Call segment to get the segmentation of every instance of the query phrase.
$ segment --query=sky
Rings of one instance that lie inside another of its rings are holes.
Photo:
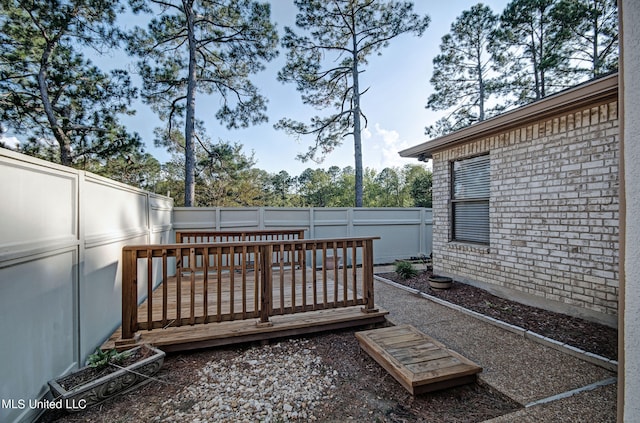
[[[479,2],[471,0],[450,0],[446,1],[416,0],[414,9],[417,14],[430,16],[431,22],[421,38],[406,33],[392,40],[387,48],[382,49],[380,56],[372,56],[360,80],[361,89],[370,88],[361,99],[361,107],[369,122],[363,133],[363,166],[379,171],[386,167],[419,163],[414,159],[406,159],[399,156],[399,151],[429,140],[424,134],[425,127],[434,123],[444,113],[427,110],[425,106],[432,90],[429,80],[432,74],[432,60],[439,52],[441,37],[448,33],[452,22],[464,11]],[[213,117],[219,106],[219,98],[199,94],[196,100],[196,116],[205,122],[207,133],[214,142],[220,140],[242,144],[244,154],[254,153],[255,167],[274,173],[285,170],[292,175],[298,175],[307,168],[321,168],[354,166],[353,137],[346,137],[342,145],[327,156],[322,163],[302,162],[296,159],[297,154],[306,152],[312,140],[303,138],[299,141],[283,131],[277,131],[272,127],[280,118],[287,117],[308,123],[310,118],[317,114],[324,116],[323,112],[303,104],[294,83],[284,84],[276,80],[277,73],[285,64],[285,54],[282,50],[277,58],[266,64],[266,70],[250,78],[267,99],[269,122],[243,129],[228,130]],[[138,100],[133,105],[136,115],[122,118],[129,131],[139,133],[145,145],[145,149],[163,163],[171,159],[165,149],[155,147],[153,130],[162,124],[149,107]],[[297,9],[290,0],[271,0],[273,20],[282,35],[285,25],[294,28]],[[134,59],[118,53],[91,59],[99,66],[113,66],[135,70]],[[508,0],[484,0],[496,14],[502,12]],[[129,28],[136,24],[134,17],[123,22]]]

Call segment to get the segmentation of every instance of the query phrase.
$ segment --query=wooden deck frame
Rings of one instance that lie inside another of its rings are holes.
[[[227,321],[216,323],[189,325],[150,331],[139,331],[135,339],[127,343],[122,342],[120,328],[101,346],[103,350],[115,349],[123,350],[142,343],[148,343],[166,352],[171,352],[213,347],[297,336],[325,331],[356,327],[372,327],[385,322],[388,311],[380,309],[375,313],[363,313],[359,305],[350,307],[309,311],[303,313],[272,316],[270,320],[271,325],[257,325],[255,319]]]
[[[115,343],[120,347],[135,343],[140,331],[147,331],[143,337],[150,339],[149,333],[159,329],[188,326],[193,327],[206,324],[251,320],[253,325],[263,330],[261,335],[255,334],[250,336],[263,337],[267,334],[282,336],[283,331],[310,332],[314,322],[301,314],[332,309],[360,307],[360,314],[371,314],[369,321],[351,318],[354,324],[366,324],[383,319],[386,312],[376,309],[374,302],[373,281],[373,241],[375,237],[315,240],[286,240],[197,244],[183,244],[128,246],[123,248],[123,282],[121,338]],[[289,320],[290,330],[280,326],[276,331],[265,330],[273,325],[272,316],[300,315],[299,321],[306,321],[301,329]],[[349,265],[329,267],[327,257],[339,256]],[[353,325],[339,319],[332,323],[324,320],[317,325],[327,327],[336,324],[342,327]],[[139,308],[139,291],[146,294],[144,306]]]

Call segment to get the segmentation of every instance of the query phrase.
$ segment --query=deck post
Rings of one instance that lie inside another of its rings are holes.
[[[137,328],[137,277],[136,254],[136,250],[131,250],[123,249],[122,291],[122,337],[123,341],[133,339]]]
[[[260,292],[260,318],[256,325],[260,326],[273,326],[269,319],[272,306],[272,270],[273,248],[272,244],[259,246],[260,256],[259,262],[260,268],[260,283],[261,287]]]
[[[304,264],[304,259],[303,255],[307,253],[306,252],[303,248],[296,253],[294,253],[296,258],[297,258],[296,264],[297,268],[302,269],[304,269],[303,262]],[[297,236],[297,240],[303,240],[304,238],[304,229],[300,229],[298,232]],[[292,250],[297,251],[298,249],[295,245]],[[304,276],[304,271],[303,274]]]
[[[373,259],[373,239],[365,239],[363,242],[362,260],[363,260],[362,266],[363,284],[363,294],[366,301],[365,307],[361,309],[363,312],[368,313],[379,312],[375,309],[374,294]]]

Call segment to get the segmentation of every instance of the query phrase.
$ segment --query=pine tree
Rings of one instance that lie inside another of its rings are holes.
[[[391,40],[404,33],[422,35],[430,19],[413,13],[413,4],[408,2],[365,0],[338,0],[329,2],[320,0],[294,0],[299,12],[296,17],[296,25],[303,33],[298,35],[290,28],[286,28],[282,43],[287,50],[287,63],[279,73],[279,79],[284,82],[294,82],[301,93],[303,103],[325,110],[330,110],[330,114],[324,117],[314,116],[308,125],[289,118],[282,118],[275,127],[297,136],[314,135],[315,141],[306,153],[298,156],[303,160],[322,158],[342,142],[345,136],[353,135],[355,163],[355,207],[363,206],[363,176],[361,131],[366,125],[366,119],[361,106],[361,97],[367,90],[360,87],[360,76],[367,64],[367,58],[374,53],[379,53]]]
[[[618,17],[616,0],[561,0],[555,10],[558,19],[573,18],[567,24],[573,34],[563,54],[569,59],[567,72],[571,72],[580,77],[594,78],[618,69]]]
[[[228,0],[213,2],[190,0],[135,0],[136,10],[154,11],[160,14],[157,18],[152,19],[146,30],[137,28],[130,38],[129,51],[140,57],[139,67],[143,80],[143,98],[159,115],[167,123],[160,135],[166,145],[181,145],[175,136],[177,127],[184,126],[185,181],[185,206],[194,206],[195,190],[196,142],[205,135],[197,131],[196,104],[197,94],[219,95],[221,105],[214,117],[229,128],[238,128],[266,121],[266,99],[259,94],[257,87],[251,83],[249,76],[264,69],[264,62],[272,60],[277,54],[277,34],[270,20],[270,4],[246,0]]]
[[[435,92],[429,96],[427,108],[434,110],[449,110],[448,115],[435,125],[426,129],[429,135],[440,135],[470,125],[493,115],[501,109],[496,105],[489,107],[489,99],[500,91],[500,86],[495,70],[496,65],[488,48],[492,36],[498,24],[498,15],[494,14],[488,6],[479,3],[461,14],[451,26],[450,33],[442,37],[439,54],[433,60],[434,72],[430,80]]]
[[[108,75],[84,57],[81,48],[90,48],[99,52],[116,47],[120,36],[115,26],[116,14],[122,10],[117,1],[99,0],[75,0],[21,1],[1,0],[0,6],[0,120],[19,134],[29,136],[29,143],[20,147],[24,152],[55,160],[65,165],[82,167],[92,160],[105,160],[115,155],[139,151],[140,140],[137,134],[129,134],[118,120],[119,115],[133,113],[129,108],[131,100],[136,97],[136,89],[132,87],[127,72],[115,69]]]
[[[513,0],[505,9],[500,18],[500,25],[495,34],[492,47],[499,58],[499,62],[504,70],[504,76],[510,78],[511,89],[516,95],[515,104],[523,104],[540,99],[552,93],[576,84],[576,76],[562,71],[568,66],[568,59],[563,53],[567,47],[571,36],[570,27],[567,23],[575,19],[574,15],[558,19],[562,15],[556,11],[558,0]]]

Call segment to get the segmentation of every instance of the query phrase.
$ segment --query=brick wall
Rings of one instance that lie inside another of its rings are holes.
[[[433,248],[435,272],[448,275],[489,289],[503,296],[511,296],[531,304],[599,321],[616,326],[618,290],[618,164],[619,146],[617,102],[613,101],[582,110],[578,110],[512,130],[433,153]],[[449,213],[451,161],[487,152],[491,155],[490,246],[481,246],[450,241],[451,230]]]

